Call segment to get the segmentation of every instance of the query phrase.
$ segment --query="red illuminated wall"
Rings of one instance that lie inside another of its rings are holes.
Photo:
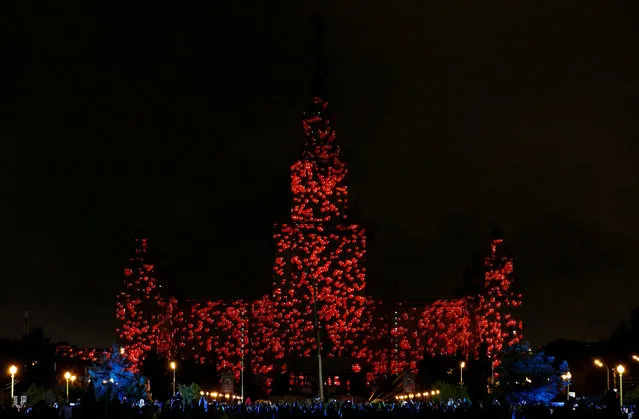
[[[251,304],[251,315],[249,329],[249,340],[251,348],[251,366],[252,370],[255,374],[266,375],[271,373],[273,369],[274,354],[281,352],[280,343],[280,339],[275,337],[275,329],[273,319],[273,304],[269,296],[264,296],[262,299],[255,301]]]
[[[423,306],[401,303],[388,304],[378,303],[371,307],[374,314],[372,345],[373,351],[372,358],[373,374],[393,374],[405,371],[417,371],[417,362],[423,359],[424,349],[418,327],[418,322]]]
[[[471,330],[471,318],[469,310],[469,303],[467,299],[456,299],[454,300],[436,301],[422,311],[418,324],[418,328],[422,343],[427,354],[433,356],[455,356],[460,355],[464,357],[470,356],[474,350],[474,342]]]
[[[404,303],[385,304],[360,295],[346,296],[338,293],[340,287],[323,297],[318,290],[319,301],[324,303],[319,310],[324,336],[323,342],[334,346],[324,352],[327,357],[336,355],[353,358],[354,371],[370,372],[375,375],[417,370],[418,363],[425,355],[474,357],[483,342],[490,357],[494,356],[522,339],[522,324],[513,317],[513,313],[521,304],[521,295],[512,292],[513,261],[501,252],[502,240],[491,241],[491,256],[486,259],[485,290],[480,295],[454,300],[441,300],[426,304]],[[168,358],[191,358],[201,363],[214,362],[219,371],[231,371],[239,377],[242,354],[247,358],[246,368],[263,377],[266,387],[271,383],[275,359],[314,356],[315,340],[312,319],[312,287],[307,273],[291,276],[301,280],[309,292],[305,298],[296,285],[289,286],[288,298],[277,300],[278,292],[273,298],[266,296],[250,303],[240,301],[185,301],[180,303],[174,298],[157,299],[152,286],[142,287],[138,285],[151,283],[152,266],[143,259],[147,241],[140,241],[141,246],[132,260],[139,265],[137,277],[129,267],[125,273],[125,284],[136,292],[121,293],[118,300],[118,317],[127,327],[121,327],[125,350],[130,358],[140,360],[147,349],[153,347]],[[95,358],[96,352],[81,350],[60,350],[60,355],[83,358]],[[292,297],[301,294],[306,304],[291,304]],[[147,316],[143,308],[151,311],[160,309],[160,314]],[[305,328],[295,327],[305,315]],[[154,332],[146,335],[143,330]],[[331,298],[332,304],[325,303]]]
[[[328,232],[321,227],[284,225],[276,235],[278,254],[274,268],[273,312],[275,332],[281,340],[281,345],[275,348],[277,357],[292,356],[309,356],[315,345],[315,334],[313,324],[313,302],[314,282],[317,294],[319,321],[323,330],[330,340],[330,346],[324,350],[338,356],[355,356],[360,348],[354,341],[361,338],[368,325],[362,321],[366,305],[364,272],[361,266],[365,243],[364,231],[355,226],[338,226]]]
[[[62,346],[56,346],[56,355],[63,358],[67,358],[74,359],[82,361],[89,363],[95,363],[103,356],[109,357],[111,352],[103,349],[89,348],[77,348],[67,345]]]
[[[417,372],[418,364],[425,356],[459,356],[468,357],[474,355],[475,345],[471,328],[471,318],[468,299],[456,299],[454,300],[441,300],[426,304],[410,303],[394,303],[390,305],[379,302],[371,306],[374,321],[370,334],[372,357],[370,362],[373,374],[396,374],[405,371]]]
[[[160,308],[160,313],[157,318],[157,332],[156,349],[159,355],[162,355],[168,359],[175,359],[179,357],[178,337],[180,329],[184,323],[184,314],[177,299],[173,297],[160,298],[158,304]]]
[[[248,335],[249,314],[248,310],[249,306],[246,302],[240,300],[232,302],[217,301],[197,302],[189,302],[190,313],[188,313],[180,331],[178,344],[182,357],[191,357],[201,363],[214,361],[219,371],[229,371],[234,373],[237,380],[240,376],[242,358],[245,354]]]

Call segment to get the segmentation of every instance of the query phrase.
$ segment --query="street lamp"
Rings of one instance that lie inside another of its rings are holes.
[[[11,376],[11,394],[12,406],[15,406],[14,397],[14,389],[15,375],[17,372],[17,368],[15,365],[11,365],[9,369],[9,372]]]
[[[572,377],[570,372],[568,372],[564,374],[560,377],[567,383],[566,391],[567,395],[567,400],[571,399],[570,398],[570,390],[569,392],[570,387],[570,383],[571,377]]]
[[[76,378],[76,376],[67,371],[64,375],[64,377],[66,381],[66,398],[67,404],[69,401],[69,381],[74,382]]]
[[[619,391],[620,397],[620,407],[623,407],[623,383],[622,385],[623,379],[623,375],[625,371],[625,367],[622,365],[618,365],[616,369],[619,375],[619,387],[620,393]]]
[[[320,327],[319,329],[318,314],[317,287],[317,282],[315,277],[312,273],[311,277],[313,289],[313,304],[314,324],[314,328],[316,332],[317,357],[318,359],[318,382],[319,386],[318,391],[320,400],[323,402],[324,400],[324,394],[323,371],[322,363],[321,342]],[[308,276],[309,274],[308,269],[303,272]]]
[[[460,386],[463,386],[463,369],[464,369],[466,365],[464,361],[463,360],[460,364]]]
[[[634,355],[633,353],[632,358],[632,359],[638,362],[639,362],[639,357],[638,355]]]
[[[241,322],[241,377],[240,375],[241,383],[241,403],[244,403],[244,375],[245,361],[244,357],[245,349],[245,321],[246,312],[243,306],[241,312],[242,317]]]
[[[599,359],[595,359],[594,363],[597,367],[601,367],[605,368],[606,372],[606,386],[608,392],[610,390],[609,381],[609,376],[610,368],[604,363],[600,360]]]
[[[172,384],[173,392],[174,397],[176,393],[176,369],[177,365],[176,362],[171,362],[170,365],[170,367],[173,371],[173,382]]]
[[[105,403],[105,413],[104,417],[106,418],[109,417],[108,413],[109,401],[110,401],[113,388],[114,379],[110,377],[107,381],[105,378],[102,382],[102,383],[106,388],[106,397],[104,397]]]

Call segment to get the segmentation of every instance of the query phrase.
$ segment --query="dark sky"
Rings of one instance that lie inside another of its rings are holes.
[[[370,293],[381,296],[395,280],[400,294],[424,300],[453,294],[474,251],[486,254],[493,227],[500,227],[515,258],[517,283],[525,295],[523,313],[526,337],[537,345],[560,337],[591,340],[606,336],[639,302],[635,256],[639,242],[639,190],[637,124],[639,78],[632,10],[618,7],[616,2],[584,1],[348,1],[303,2],[270,0],[212,2],[217,8],[190,8],[178,2],[95,6],[82,2],[18,2],[2,5],[9,48],[2,59],[1,182],[1,335],[17,336],[22,330],[23,287],[32,288],[32,322],[57,339],[98,346],[111,344],[115,296],[123,281],[122,271],[136,235],[149,235],[161,276],[192,295],[227,299],[241,293],[253,298],[270,291],[272,254],[271,227],[288,217],[288,167],[299,155],[301,144],[300,114],[309,102],[314,69],[311,18],[318,12],[327,17],[326,56],[328,95],[335,114],[338,137],[350,166],[351,217],[369,228]]]

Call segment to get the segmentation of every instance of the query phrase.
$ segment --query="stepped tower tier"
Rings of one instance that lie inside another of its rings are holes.
[[[342,160],[328,113],[328,103],[316,96],[312,101],[310,111],[303,115],[304,150],[301,157],[291,168],[291,189],[293,202],[290,223],[276,225],[274,236],[278,253],[274,262],[273,300],[274,325],[277,342],[273,348],[276,359],[294,356],[311,357],[316,346],[313,316],[313,293],[317,290],[318,314],[322,335],[322,345],[327,355],[360,359],[366,357],[365,333],[370,325],[366,312],[367,299],[364,293],[366,283],[364,265],[366,242],[365,231],[359,226],[345,223],[347,206],[346,165]]]
[[[491,254],[485,260],[485,277],[484,290],[477,298],[477,316],[476,321],[479,343],[484,345],[488,356],[493,357],[523,340],[523,322],[516,318],[516,312],[522,303],[522,295],[514,291],[513,286],[514,267],[513,260],[504,250],[502,237],[496,237],[491,242]]]
[[[294,223],[319,223],[338,222],[346,219],[347,199],[347,188],[345,180],[347,172],[346,164],[341,160],[341,154],[339,146],[335,142],[335,131],[332,127],[328,109],[328,104],[319,97],[315,97],[308,112],[304,114],[303,122],[304,146],[301,159],[291,166],[291,190],[293,198],[293,205],[291,211],[291,218]]]
[[[125,355],[131,363],[133,370],[137,368],[149,350],[155,347],[158,339],[159,326],[158,317],[162,312],[159,305],[160,297],[154,267],[147,259],[148,239],[137,239],[135,252],[124,272],[124,290],[118,294],[116,304],[116,317],[118,324],[116,331],[118,340]]]

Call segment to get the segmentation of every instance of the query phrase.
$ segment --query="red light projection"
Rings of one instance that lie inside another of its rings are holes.
[[[491,243],[491,255],[485,259],[485,291],[477,297],[476,319],[478,340],[486,345],[487,355],[493,358],[507,348],[520,342],[523,338],[523,324],[512,316],[514,309],[520,307],[522,302],[522,295],[512,292],[513,260],[503,253],[503,239],[494,239]]]
[[[274,268],[273,303],[274,326],[281,341],[281,350],[276,355],[276,359],[288,356],[309,356],[316,346],[313,315],[313,301],[317,298],[319,323],[329,339],[329,346],[324,349],[327,354],[356,357],[362,348],[355,342],[362,339],[364,332],[370,325],[362,321],[367,299],[363,294],[365,286],[365,270],[361,266],[365,251],[365,240],[364,231],[356,226],[337,226],[330,231],[311,225],[283,225],[275,235],[278,252]]]
[[[160,313],[157,318],[157,334],[156,349],[159,354],[163,355],[168,359],[177,359],[179,353],[177,345],[178,345],[177,338],[178,329],[183,322],[184,318],[184,314],[179,307],[178,300],[172,296],[167,298],[161,298],[158,302]]]
[[[496,363],[500,352],[522,340],[522,323],[513,317],[513,311],[521,305],[521,295],[512,291],[513,261],[502,252],[502,239],[491,241],[491,255],[486,259],[485,288],[479,295],[424,304],[401,302],[382,303],[366,296],[366,234],[360,226],[346,223],[347,207],[346,164],[342,161],[328,114],[328,104],[319,98],[313,98],[311,111],[304,116],[303,127],[305,148],[301,159],[291,166],[291,188],[293,200],[290,223],[275,226],[274,238],[277,250],[273,267],[273,293],[255,301],[178,301],[172,297],[160,297],[152,265],[146,259],[147,239],[138,240],[136,252],[125,272],[125,289],[117,296],[118,335],[128,358],[137,366],[151,348],[169,359],[192,359],[201,363],[215,363],[219,372],[231,372],[239,379],[242,363],[256,375],[262,377],[265,388],[270,388],[275,373],[289,374],[289,358],[314,358],[316,354],[313,303],[317,301],[323,356],[352,359],[352,372],[366,374],[366,382],[372,382],[375,375],[417,370],[418,363],[425,356],[477,356],[480,347],[486,347],[487,353]]]
[[[432,356],[456,356],[458,353],[467,358],[471,354],[472,346],[471,320],[467,300],[463,299],[443,301],[436,301],[422,311],[418,324],[418,328],[422,337],[424,346],[427,353]]]
[[[374,326],[371,331],[371,347],[373,354],[371,364],[373,374],[397,374],[406,371],[417,372],[417,365],[425,355],[434,356],[456,356],[460,354],[466,357],[473,353],[473,346],[468,302],[464,299],[456,300],[440,300],[429,304],[395,303],[390,306],[378,303],[373,306],[374,316]]]
[[[56,356],[67,358],[80,360],[89,363],[94,363],[98,361],[103,356],[110,357],[110,351],[92,348],[83,348],[77,349],[73,347],[69,346],[57,346],[56,349]]]
[[[275,333],[280,342],[273,347],[275,358],[296,357],[310,357],[317,348],[314,325],[313,306],[316,299],[318,307],[318,321],[324,337],[322,344],[326,356],[366,358],[366,331],[371,327],[365,316],[367,301],[364,291],[366,285],[364,263],[366,243],[365,230],[356,225],[341,224],[346,218],[347,198],[346,165],[341,159],[339,147],[335,143],[335,132],[331,127],[327,103],[317,97],[312,100],[311,111],[304,115],[303,126],[305,148],[301,159],[291,167],[291,187],[293,198],[291,224],[277,225],[274,237],[278,252],[275,258],[272,302]]]
[[[401,303],[397,303],[390,305],[378,303],[374,306],[375,320],[372,339],[374,343],[372,371],[376,375],[389,373],[394,374],[407,370],[413,371],[417,369],[417,362],[423,358],[424,350],[417,327],[421,307],[413,305],[408,305]]]
[[[303,123],[304,143],[305,147],[303,153],[302,158],[291,167],[291,189],[293,197],[293,206],[291,210],[292,221],[296,223],[326,223],[334,219],[346,219],[347,189],[345,182],[345,177],[347,172],[346,165],[341,159],[339,146],[335,142],[335,133],[328,114],[328,103],[317,97],[312,100],[311,109],[304,116]]]
[[[258,375],[269,375],[273,370],[274,354],[283,352],[283,350],[280,344],[281,340],[275,337],[275,331],[272,312],[273,306],[272,302],[268,296],[264,296],[263,298],[252,303],[251,308],[251,319],[249,339],[251,350],[252,371]]]
[[[195,302],[190,302],[190,312],[180,331],[179,342],[181,357],[191,357],[201,363],[209,362],[213,359],[219,371],[231,371],[239,380],[241,369],[241,360],[246,354],[248,335],[248,304],[242,300],[229,303],[223,301],[207,302],[203,303]]]
[[[117,296],[116,309],[116,317],[120,324],[116,331],[127,357],[131,361],[133,369],[137,369],[139,362],[143,360],[145,353],[156,346],[158,329],[159,301],[156,279],[154,275],[154,266],[145,261],[145,256],[148,249],[148,243],[147,239],[136,240],[135,256],[131,258],[129,267],[125,268],[125,289]]]

